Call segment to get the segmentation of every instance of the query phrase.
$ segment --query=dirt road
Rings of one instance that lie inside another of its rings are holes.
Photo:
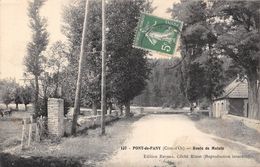
[[[113,167],[161,167],[165,166],[190,167],[255,167],[260,166],[259,159],[255,156],[259,156],[260,151],[256,148],[249,147],[221,138],[211,135],[205,134],[195,127],[194,122],[184,115],[148,115],[133,124],[133,131],[120,149],[112,155],[104,162],[98,166]]]

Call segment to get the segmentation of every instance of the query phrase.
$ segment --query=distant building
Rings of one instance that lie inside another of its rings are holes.
[[[242,80],[235,79],[235,80],[225,87],[224,92],[223,94],[214,100],[213,105],[212,112],[213,110],[213,117],[219,118],[226,114],[230,114],[238,116],[247,117],[248,117],[248,111],[249,107],[248,102],[248,85],[246,80],[245,79],[241,81]]]

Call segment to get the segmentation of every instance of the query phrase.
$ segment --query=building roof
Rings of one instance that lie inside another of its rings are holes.
[[[240,80],[241,79],[236,79],[233,81],[228,85],[224,88],[224,93],[219,97],[215,99],[232,98],[248,98],[248,84],[246,79]]]

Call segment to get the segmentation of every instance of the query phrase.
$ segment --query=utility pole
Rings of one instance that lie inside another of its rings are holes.
[[[101,53],[102,57],[102,72],[101,89],[101,135],[104,135],[105,133],[105,118],[104,118],[106,110],[107,110],[106,107],[106,27],[105,8],[106,4],[105,0],[102,0],[102,49]]]
[[[72,135],[76,135],[77,121],[80,110],[80,95],[81,89],[82,75],[82,71],[84,60],[84,51],[86,40],[86,32],[88,12],[89,0],[86,0],[85,11],[85,15],[84,19],[83,30],[81,42],[80,53],[79,63],[78,76],[77,80],[76,91],[74,105],[74,110],[73,114],[72,127],[71,131]]]

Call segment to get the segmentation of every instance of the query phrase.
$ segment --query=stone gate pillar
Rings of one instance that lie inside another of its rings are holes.
[[[60,137],[62,137],[64,134],[64,101],[63,99],[55,98],[49,98],[48,101],[48,130],[50,135],[54,135]]]

